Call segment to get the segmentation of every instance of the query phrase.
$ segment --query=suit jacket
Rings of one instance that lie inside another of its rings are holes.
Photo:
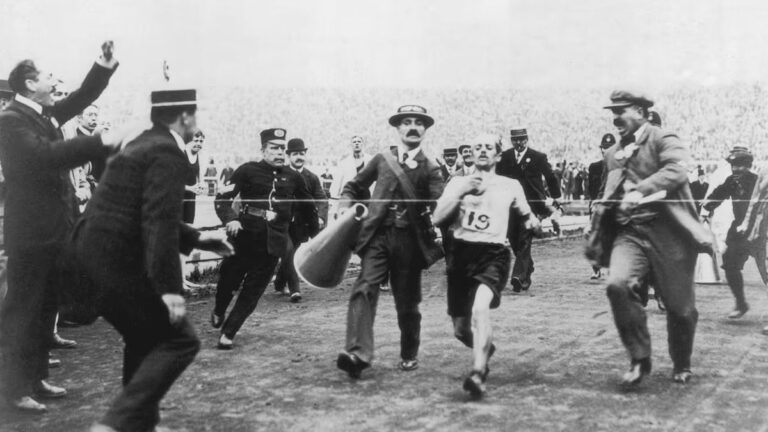
[[[105,289],[147,289],[157,294],[182,293],[183,283],[179,254],[190,252],[200,234],[194,228],[182,223],[182,201],[184,189],[184,175],[188,169],[188,160],[166,127],[157,125],[140,135],[110,161],[99,185],[74,233],[80,264],[89,269],[94,280],[103,284],[108,278],[95,276],[94,272],[103,275],[111,275],[115,282],[98,288]],[[122,287],[118,280],[123,275],[144,275],[145,287]]]
[[[359,200],[373,183],[376,182],[369,206],[369,214],[363,223],[355,247],[355,252],[359,252],[366,247],[377,231],[386,217],[391,203],[402,196],[397,178],[381,153],[375,155],[367,165],[350,181],[344,186],[340,202],[340,208],[350,207],[354,201]],[[411,182],[418,198],[425,200],[417,206],[420,210],[428,207],[432,209],[443,190],[444,181],[438,165],[424,155],[423,151],[419,151],[413,159],[417,164],[416,168],[411,168],[406,165],[401,164],[405,173]],[[422,254],[426,256],[429,251],[421,250]]]
[[[588,180],[587,178],[588,185],[587,190],[589,197],[589,199],[594,200],[600,198],[600,191],[602,183],[604,170],[604,161],[600,160],[589,165],[588,170]]]
[[[93,180],[97,183],[100,179],[106,167],[107,159],[107,155],[91,160],[91,169],[89,174],[93,177]],[[76,130],[77,136],[90,136],[82,131],[79,126]],[[95,185],[93,185],[95,189]]]
[[[691,193],[696,205],[697,213],[700,213],[702,204],[702,202],[705,198],[707,192],[709,188],[709,184],[706,182],[700,182],[697,180],[690,184]]]
[[[304,242],[316,235],[318,231],[317,218],[318,216],[327,222],[328,206],[328,202],[324,191],[317,176],[305,167],[300,173],[305,183],[310,194],[313,198],[317,209],[317,214],[312,218],[315,220],[306,220],[310,215],[304,212],[295,212],[289,230],[293,241]]]
[[[523,187],[524,192],[534,214],[544,216],[548,216],[550,212],[547,208],[544,201],[547,197],[547,190],[552,198],[560,198],[561,194],[558,180],[554,174],[545,154],[532,149],[528,148],[520,164],[517,163],[514,149],[510,149],[502,153],[500,162],[496,166],[496,173],[519,181]]]
[[[74,223],[75,209],[74,189],[70,181],[69,170],[96,158],[104,157],[106,153],[99,137],[80,136],[64,141],[61,131],[50,121],[26,105],[14,100],[0,114],[0,161],[7,183],[7,197],[5,209],[5,241],[9,255],[21,250],[61,245]],[[96,100],[106,87],[114,70],[94,64],[79,89],[51,107],[50,113],[60,124],[64,124]]]
[[[659,223],[669,223],[679,228],[674,232],[679,234],[678,238],[660,239],[661,242],[676,242],[685,241],[694,249],[704,252],[710,251],[713,239],[710,231],[699,222],[688,182],[687,170],[691,163],[691,155],[688,147],[673,133],[648,124],[636,143],[637,147],[635,156],[628,157],[623,150],[621,145],[617,144],[607,150],[604,156],[607,174],[603,199],[619,199],[622,195],[623,183],[628,180],[631,184],[627,191],[636,190],[647,196],[662,190],[668,191],[664,202],[651,203],[650,208],[659,212]]]

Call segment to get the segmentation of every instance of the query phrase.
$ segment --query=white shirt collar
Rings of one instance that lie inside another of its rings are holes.
[[[289,164],[290,168],[295,171],[299,173],[303,173],[302,172],[304,169],[304,167],[302,167],[299,169],[294,168],[293,166]]]
[[[641,137],[643,133],[647,128],[648,123],[645,123],[637,129],[634,134],[635,138],[635,142],[639,142],[640,138]]]
[[[466,175],[473,174],[475,171],[476,167],[474,164],[470,166],[464,166],[464,174]]]
[[[85,135],[90,136],[94,135],[93,134],[93,132],[85,128],[81,125],[79,125],[77,129]]]
[[[181,151],[185,154],[186,154],[186,146],[182,137],[175,131],[171,129],[169,129],[170,132],[175,141],[176,141],[177,145]]]
[[[30,99],[19,94],[15,94],[15,100],[31,108],[39,114],[42,115],[43,109],[41,105],[34,101]]]
[[[409,150],[406,150],[409,148],[401,144],[400,149],[400,154],[398,158],[401,163],[403,162],[404,155],[408,153],[408,159],[410,160],[414,160],[415,156],[419,153],[420,149],[420,145],[413,149]]]

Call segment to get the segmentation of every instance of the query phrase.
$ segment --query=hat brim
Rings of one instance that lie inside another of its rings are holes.
[[[747,163],[752,163],[754,160],[754,156],[750,154],[740,154],[736,155],[730,155],[724,159],[730,164]]]
[[[635,103],[631,102],[617,102],[604,106],[603,109],[624,108],[630,106],[635,105]]]
[[[306,151],[309,150],[305,147],[301,147],[303,148],[290,149],[286,149],[286,153],[288,154],[296,152]]]
[[[419,118],[423,120],[427,128],[431,127],[434,123],[434,119],[430,116],[426,114],[422,113],[397,113],[389,118],[389,124],[394,127],[398,126],[400,122],[403,118],[410,117],[414,117]]]
[[[276,144],[286,145],[287,143],[288,142],[284,139],[269,139],[269,140],[262,142],[265,144],[271,143]]]

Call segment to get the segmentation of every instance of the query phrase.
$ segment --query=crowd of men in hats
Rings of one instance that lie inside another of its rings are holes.
[[[159,402],[200,350],[200,342],[186,314],[180,256],[196,248],[224,256],[209,323],[220,330],[217,348],[231,351],[237,333],[254,310],[274,274],[278,272],[277,289],[287,288],[292,301],[302,300],[293,257],[297,247],[359,202],[368,205],[368,214],[353,245],[362,265],[349,297],[345,344],[337,358],[337,367],[356,380],[374,363],[373,326],[382,285],[390,284],[400,332],[400,371],[410,372],[420,367],[422,273],[445,255],[448,292],[447,307],[457,339],[472,350],[472,366],[461,386],[475,397],[483,396],[494,351],[491,310],[498,308],[507,284],[514,293],[531,289],[534,264],[530,251],[541,220],[556,214],[562,191],[546,154],[530,147],[527,128],[515,127],[508,134],[513,147],[503,152],[501,136],[485,133],[444,152],[440,165],[421,149],[435,120],[421,105],[403,105],[388,119],[396,138],[388,151],[369,156],[363,150],[363,137],[351,136],[351,152],[329,190],[334,208],[330,209],[319,177],[304,167],[308,148],[300,137],[289,140],[286,128],[271,128],[260,131],[262,160],[238,166],[218,193],[214,208],[226,229],[226,237],[193,229],[184,210],[185,193],[201,179],[191,177],[187,143],[205,139],[197,124],[197,93],[194,89],[153,91],[150,96],[152,127],[133,138],[120,131],[88,131],[65,140],[60,125],[88,109],[107,87],[118,66],[112,42],[107,41],[80,88],[57,102],[53,98],[58,80],[29,59],[18,63],[10,73],[7,90],[0,91],[0,158],[7,187],[3,242],[8,255],[8,290],[0,311],[0,382],[3,400],[12,408],[41,414],[47,408],[38,399],[65,397],[67,390],[48,383],[48,359],[60,291],[68,301],[80,302],[79,322],[90,323],[100,315],[122,335],[125,344],[121,393],[92,431],[151,431],[160,421]],[[691,359],[698,320],[692,277],[698,253],[712,253],[712,235],[700,221],[687,174],[693,166],[689,148],[650,111],[655,102],[638,92],[614,91],[607,106],[620,139],[606,133],[599,144],[603,158],[589,167],[593,219],[588,250],[596,279],[603,267],[609,269],[605,288],[619,335],[631,363],[621,382],[636,387],[651,371],[651,346],[642,294],[652,285],[665,306],[673,381],[684,384],[692,378]],[[738,319],[748,311],[740,270],[753,251],[754,238],[765,240],[768,222],[755,225],[749,221],[765,211],[757,198],[768,194],[768,180],[749,171],[754,159],[747,148],[735,147],[727,159],[734,172],[702,202],[708,213],[728,198],[734,203],[734,220],[728,234],[723,264],[737,304],[729,318]],[[75,210],[70,170],[88,163],[106,165],[81,216]],[[73,278],[61,278],[61,262],[72,265]],[[437,242],[436,227],[443,232],[443,244]],[[235,305],[226,313],[240,285]]]

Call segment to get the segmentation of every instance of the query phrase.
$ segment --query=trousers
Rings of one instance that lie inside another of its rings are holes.
[[[360,251],[361,263],[361,271],[353,286],[348,309],[346,335],[346,351],[355,355],[368,364],[372,361],[374,353],[374,341],[373,328],[379,294],[380,285],[385,281],[388,275],[397,313],[398,324],[401,334],[401,358],[405,360],[416,359],[420,343],[421,314],[418,308],[422,298],[421,289],[421,272],[424,266],[424,260],[412,230],[390,226],[381,227],[364,249]]]
[[[515,211],[511,211],[510,214],[508,234],[508,238],[512,250],[515,256],[515,261],[511,273],[511,278],[516,278],[521,282],[523,290],[528,290],[531,284],[531,275],[534,271],[534,262],[531,255],[531,251],[533,239],[533,232],[524,228],[524,218]]]
[[[696,309],[693,277],[697,255],[695,249],[679,236],[674,227],[657,220],[642,224],[625,226],[617,235],[611,253],[607,291],[618,333],[632,360],[638,360],[651,357],[651,341],[647,326],[647,319],[641,296],[643,283],[649,281],[666,306],[668,345],[675,371],[689,369],[698,314]]]
[[[255,309],[266,288],[275,272],[279,258],[268,253],[266,238],[250,236],[245,231],[241,231],[234,242],[235,254],[224,259],[221,266],[219,280],[217,284],[214,313],[219,316],[224,316],[229,305],[234,297],[234,293],[242,282],[242,288],[228,317],[224,320],[221,333],[232,340],[246,320]]]
[[[744,265],[751,255],[750,250],[750,245],[744,234],[739,234],[734,227],[730,227],[726,237],[726,249],[722,255],[723,262],[722,266],[725,272],[727,281],[736,301],[736,307],[742,310],[747,307],[744,291],[744,283],[742,271]]]
[[[51,345],[58,302],[59,276],[57,263],[61,250],[60,246],[15,253],[9,256],[7,266],[8,290],[0,311],[0,351],[3,355],[0,359],[0,387],[5,398],[14,399],[32,394],[34,384],[48,377],[48,351]]]

